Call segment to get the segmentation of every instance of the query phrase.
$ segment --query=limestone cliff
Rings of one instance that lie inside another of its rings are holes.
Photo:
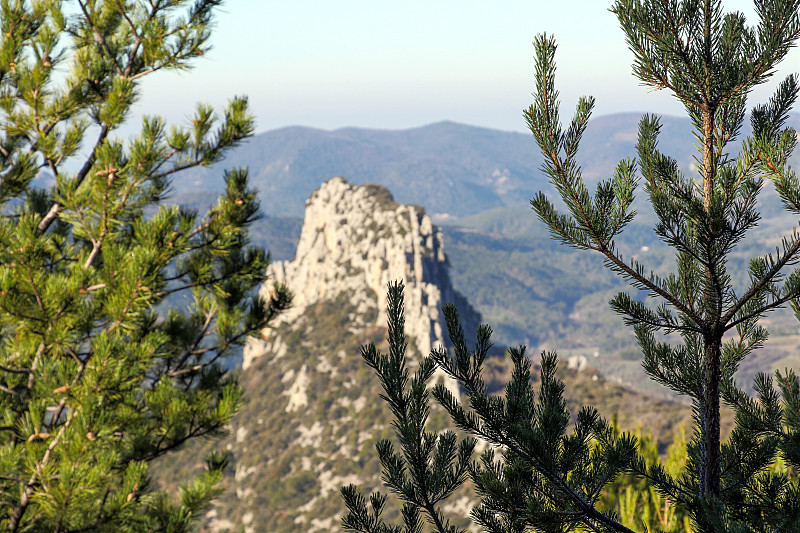
[[[382,391],[376,377],[359,356],[359,346],[373,341],[385,351],[387,282],[403,279],[405,286],[405,321],[411,362],[428,353],[431,348],[448,340],[443,332],[442,303],[456,303],[466,332],[475,332],[479,316],[451,286],[442,235],[420,207],[395,203],[387,190],[379,185],[353,186],[342,178],[332,178],[315,191],[306,204],[306,214],[295,260],[271,265],[270,282],[263,290],[266,297],[274,281],[285,282],[295,295],[293,307],[259,339],[250,339],[245,348],[241,380],[246,392],[245,404],[231,425],[231,435],[224,444],[230,452],[233,464],[228,487],[207,517],[205,528],[210,531],[279,532],[339,532],[344,506],[339,495],[340,486],[356,482],[368,492],[382,487],[375,443],[379,438],[392,438],[391,414],[378,395]],[[464,488],[452,498],[450,514],[464,526],[474,497]],[[442,408],[434,406],[430,429],[435,432],[451,425]],[[439,375],[446,385],[457,394],[456,384]],[[388,518],[399,516],[397,507],[387,510]]]
[[[354,187],[339,177],[325,183],[310,197],[295,260],[274,265],[269,273],[295,292],[295,305],[260,339],[252,339],[247,346],[240,381],[245,391],[244,405],[232,422],[225,440],[195,444],[162,460],[157,469],[161,480],[183,480],[203,467],[203,459],[210,448],[227,448],[231,461],[225,488],[200,526],[206,531],[256,533],[332,533],[341,531],[340,518],[345,510],[338,488],[354,482],[365,492],[386,491],[380,478],[381,468],[374,444],[380,439],[394,439],[391,412],[379,396],[383,391],[376,376],[359,355],[359,346],[371,342],[386,352],[385,294],[387,281],[401,279],[405,281],[406,332],[409,337],[409,358],[412,362],[438,343],[447,342],[442,333],[441,303],[456,302],[466,332],[475,332],[478,316],[451,286],[441,233],[419,207],[396,204],[387,190],[379,186]],[[588,400],[607,413],[620,412],[621,405],[634,405],[628,418],[621,411],[620,422],[628,429],[647,416],[664,422],[676,411],[672,404],[654,405],[641,397],[628,394],[589,371],[569,370],[586,365],[578,356],[567,364],[569,390],[579,392],[578,401],[570,400],[573,412]],[[469,482],[450,497],[441,509],[454,525],[470,528],[469,511],[477,499]],[[508,358],[490,357],[483,370],[490,392],[501,391],[511,371]],[[454,426],[443,410],[433,401],[428,430],[435,432]],[[391,498],[382,516],[395,524],[401,520],[396,498]]]
[[[456,303],[466,332],[474,332],[479,322],[478,315],[463,297],[454,290],[450,281],[442,234],[420,207],[395,203],[389,191],[380,185],[353,186],[341,177],[335,177],[322,184],[307,201],[304,224],[294,261],[272,263],[268,273],[271,280],[286,283],[295,295],[293,307],[280,318],[283,323],[291,323],[318,302],[333,299],[343,292],[356,309],[348,329],[352,333],[367,326],[386,324],[386,288],[390,281],[403,280],[405,284],[406,334],[419,354],[427,355],[438,344],[448,344],[441,307],[445,303]],[[271,351],[280,339],[271,338],[268,330],[261,340],[252,339],[244,350],[243,369],[251,365],[254,358]],[[374,314],[378,315],[374,324],[364,324],[364,317]],[[269,297],[270,286],[264,286],[264,296]]]

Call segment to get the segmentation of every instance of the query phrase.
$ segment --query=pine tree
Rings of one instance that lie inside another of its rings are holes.
[[[156,489],[148,473],[149,463],[196,438],[219,436],[239,404],[242,391],[224,363],[249,334],[266,326],[270,319],[288,305],[289,295],[281,286],[270,304],[253,296],[269,261],[265,251],[248,246],[247,226],[256,219],[259,206],[244,169],[225,173],[225,190],[214,207],[204,214],[166,203],[175,172],[220,161],[226,151],[253,133],[246,98],[233,98],[220,117],[208,106],[199,104],[190,127],[169,127],[158,117],[144,118],[140,132],[126,142],[114,133],[130,117],[142,78],[155,72],[186,69],[209,49],[210,27],[221,0],[73,0],[1,0],[0,9],[0,344],[0,527],[9,531],[186,531],[217,492],[228,455],[213,452],[204,473],[183,485],[176,499]],[[50,179],[55,185],[45,188],[35,186]]]
[[[536,37],[536,87],[533,104],[524,114],[545,159],[543,168],[567,209],[563,213],[541,192],[530,203],[555,240],[575,248],[601,253],[607,267],[653,299],[653,305],[621,292],[609,303],[633,329],[642,351],[644,370],[651,378],[692,401],[695,428],[688,444],[686,470],[678,474],[644,460],[634,435],[617,433],[593,408],[583,407],[572,430],[554,353],[542,353],[539,391],[531,383],[531,363],[522,346],[509,351],[515,370],[502,396],[489,395],[481,375],[490,333],[481,328],[475,350],[468,350],[454,307],[444,309],[453,351],[435,350],[430,357],[461,384],[467,397],[460,403],[444,387],[434,387],[433,396],[446,408],[459,428],[494,445],[500,458],[491,447],[469,471],[481,501],[472,514],[476,522],[491,532],[633,531],[601,499],[602,490],[622,474],[638,475],[689,519],[692,528],[698,532],[800,531],[800,487],[796,478],[775,465],[783,463],[795,472],[800,468],[800,381],[793,370],[756,376],[753,398],[737,385],[733,376],[743,360],[764,344],[768,333],[759,322],[766,314],[789,303],[800,319],[800,233],[793,231],[775,252],[750,259],[747,286],[737,292],[728,269],[728,257],[759,221],[758,196],[769,179],[787,211],[800,215],[800,182],[787,162],[797,142],[797,133],[785,125],[799,90],[796,75],[786,77],[768,103],[755,106],[749,114],[753,132],[741,141],[736,155],[730,153],[746,118],[746,97],[755,86],[766,82],[800,35],[800,0],[755,0],[758,23],[749,27],[741,13],[725,13],[720,0],[618,0],[612,5],[634,56],[633,72],[646,87],[669,90],[686,108],[697,140],[696,175],[685,175],[674,159],[658,151],[659,118],[648,114],[640,120],[636,159],[621,161],[612,177],[599,183],[592,195],[583,181],[577,155],[595,100],[582,97],[566,131],[559,122],[559,96],[555,86],[555,40],[546,34]],[[636,214],[631,205],[640,182],[657,219],[654,233],[675,251],[675,271],[663,277],[655,274],[636,258],[624,258],[614,241]],[[720,401],[734,409],[735,425],[727,442],[720,440]]]
[[[393,423],[401,449],[399,454],[390,440],[381,440],[376,445],[385,483],[404,503],[402,508],[403,524],[391,527],[385,524],[381,517],[387,497],[379,492],[372,493],[369,498],[371,510],[367,508],[366,499],[355,485],[343,486],[341,493],[350,512],[342,519],[346,530],[368,533],[418,533],[422,531],[423,517],[441,533],[458,531],[443,514],[440,505],[465,481],[476,442],[472,437],[460,440],[454,432],[446,431],[439,434],[426,431],[430,405],[429,382],[436,368],[435,360],[429,356],[421,361],[410,383],[405,352],[407,343],[404,333],[404,317],[403,282],[389,284],[387,305],[389,354],[381,354],[372,343],[362,347],[361,354],[366,363],[376,371],[385,393],[380,396],[389,404],[394,419]]]

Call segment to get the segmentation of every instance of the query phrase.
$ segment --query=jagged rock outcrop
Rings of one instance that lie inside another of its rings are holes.
[[[322,184],[306,202],[305,220],[294,261],[273,262],[268,273],[271,281],[287,283],[295,296],[292,309],[282,315],[280,321],[290,323],[320,301],[333,299],[343,292],[357,310],[349,327],[351,333],[371,325],[385,325],[386,289],[390,281],[403,280],[405,284],[405,323],[406,333],[418,354],[426,355],[437,345],[448,344],[441,307],[445,303],[456,303],[465,332],[473,333],[480,318],[463,296],[454,290],[450,281],[442,233],[419,206],[395,203],[389,191],[380,185],[354,186],[341,177],[335,177]],[[267,330],[262,340],[252,339],[244,350],[243,369],[249,368],[254,358],[274,350],[276,341]],[[375,324],[364,324],[364,318],[374,313],[378,314]],[[262,289],[268,298],[270,289],[269,285]]]
[[[379,186],[354,187],[339,177],[323,184],[309,200],[296,260],[273,265],[270,275],[288,284],[295,294],[295,305],[260,339],[251,339],[245,355],[246,366],[239,377],[245,392],[244,404],[231,423],[229,435],[221,441],[200,442],[164,459],[158,467],[161,480],[180,480],[202,468],[208,450],[226,448],[231,462],[225,480],[226,486],[201,524],[203,531],[257,533],[333,533],[341,531],[340,518],[346,511],[338,490],[344,485],[356,483],[366,495],[376,490],[386,493],[375,443],[381,439],[395,439],[391,412],[379,396],[383,391],[376,376],[359,355],[359,346],[372,342],[386,352],[385,292],[388,281],[401,278],[406,282],[405,305],[410,360],[425,354],[438,343],[444,343],[440,304],[454,301],[461,312],[465,332],[474,332],[479,317],[451,286],[441,233],[419,207],[396,204],[387,190]],[[625,403],[638,406],[631,420],[619,419],[629,427],[642,419],[641,412],[664,422],[675,408],[671,405],[653,406],[639,397],[624,396],[619,389],[590,372],[577,372],[587,361],[577,354],[566,363],[570,390],[585,391],[579,402],[573,402],[573,411],[588,397],[606,413]],[[449,498],[441,509],[453,525],[478,531],[467,515],[477,499],[469,481]],[[488,358],[483,372],[490,392],[501,391],[512,370],[507,359]],[[433,401],[427,430],[433,432],[454,428],[451,420],[439,405]],[[382,515],[390,524],[401,522],[399,499],[391,497]],[[598,390],[609,388],[604,405]]]
[[[378,185],[353,186],[339,176],[324,183],[306,203],[306,216],[294,261],[273,263],[263,295],[268,297],[273,281],[285,282],[295,295],[293,307],[257,339],[250,339],[245,349],[241,382],[246,392],[245,404],[232,423],[225,445],[233,459],[228,486],[206,518],[206,531],[283,532],[338,532],[344,508],[339,492],[340,486],[355,482],[368,492],[383,489],[375,444],[378,439],[393,437],[391,412],[378,396],[382,391],[377,378],[359,355],[359,346],[371,342],[386,351],[386,289],[391,280],[405,281],[405,322],[410,363],[447,340],[440,306],[451,301],[458,306],[465,331],[474,333],[480,317],[451,286],[442,234],[419,206],[395,204],[389,191]],[[454,519],[468,526],[467,513],[475,498],[465,487],[452,498]],[[436,431],[452,426],[442,408],[433,405],[429,430]],[[457,385],[442,374],[435,377],[458,395]],[[399,507],[394,506],[383,513],[389,519],[399,519]]]

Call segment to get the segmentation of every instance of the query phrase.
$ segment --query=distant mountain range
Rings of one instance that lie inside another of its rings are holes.
[[[304,201],[313,190],[330,177],[341,174],[354,184],[377,182],[394,191],[397,201],[422,205],[433,215],[457,217],[474,214],[499,206],[525,206],[534,193],[549,187],[540,170],[542,159],[532,135],[494,130],[449,122],[441,122],[417,128],[397,131],[348,128],[328,131],[304,127],[288,127],[259,134],[230,153],[225,161],[213,167],[181,174],[174,184],[176,195],[204,199],[221,190],[220,174],[223,168],[245,166],[249,168],[252,183],[259,189],[264,212],[273,215],[302,216]],[[601,117],[591,122],[583,140],[580,156],[587,181],[592,182],[611,173],[620,158],[633,156],[640,115],[620,114]],[[662,146],[667,153],[684,154],[679,159],[682,168],[689,168],[693,141],[687,119],[664,117]]]
[[[353,184],[378,183],[388,187],[398,202],[422,205],[443,228],[455,287],[465,295],[496,331],[495,340],[508,346],[523,343],[538,347],[556,348],[565,355],[585,355],[606,375],[627,384],[642,384],[639,356],[631,331],[606,306],[611,295],[625,287],[621,280],[603,268],[601,257],[555,244],[528,207],[528,200],[540,189],[555,197],[555,192],[540,171],[541,157],[532,136],[445,122],[408,130],[395,131],[348,128],[330,132],[295,126],[258,134],[217,166],[177,176],[174,201],[200,208],[215,202],[223,167],[248,166],[252,183],[259,191],[265,217],[252,230],[253,241],[271,251],[274,259],[293,259],[306,200],[312,191],[333,175],[343,175]],[[640,116],[634,113],[600,117],[590,122],[578,155],[588,184],[610,175],[620,158],[633,156]],[[779,238],[798,224],[784,213],[770,185],[761,195],[764,218],[756,232],[739,247],[731,270],[744,276],[749,256],[767,253],[779,244]],[[788,310],[769,317],[773,337],[761,355],[743,369],[743,374],[800,364],[800,339],[797,322]],[[663,273],[673,265],[671,252],[657,240],[651,229],[652,216],[640,190],[637,203],[642,212],[617,242],[626,257],[637,255],[656,271]],[[659,149],[676,158],[682,171],[690,174],[695,141],[687,118],[664,117]],[[790,123],[800,127],[800,117],[792,116]],[[794,155],[793,162],[797,169],[800,156]]]

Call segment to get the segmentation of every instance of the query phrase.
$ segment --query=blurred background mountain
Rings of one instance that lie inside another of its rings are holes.
[[[454,285],[496,331],[495,341],[504,345],[528,344],[531,349],[557,348],[563,356],[584,356],[610,380],[658,395],[665,391],[643,378],[633,334],[606,305],[610,297],[627,286],[602,267],[601,257],[554,243],[528,206],[530,198],[540,190],[557,200],[555,191],[539,168],[542,160],[532,136],[447,122],[417,128],[398,131],[347,128],[329,131],[294,126],[258,134],[216,166],[179,174],[174,184],[174,202],[201,208],[215,203],[223,168],[248,166],[252,185],[258,189],[264,215],[251,232],[254,242],[269,249],[274,260],[294,258],[307,197],[324,181],[339,174],[353,184],[378,183],[388,188],[399,203],[421,205],[443,230]],[[618,160],[634,156],[639,114],[615,114],[591,120],[578,155],[588,186],[612,175]],[[782,236],[795,229],[798,223],[784,213],[770,183],[761,193],[762,220],[759,228],[737,248],[730,269],[740,287],[744,287],[749,257],[776,251]],[[771,338],[763,350],[740,369],[740,382],[748,387],[755,372],[800,365],[800,327],[790,310],[780,310],[766,319]],[[636,205],[641,212],[616,242],[626,258],[636,257],[656,273],[666,273],[672,266],[673,256],[652,232],[653,217],[640,189]],[[677,160],[680,170],[690,176],[694,171],[695,141],[688,118],[663,117],[659,148]],[[788,125],[800,128],[800,117],[793,115]],[[793,164],[797,168],[800,156],[795,153]]]

